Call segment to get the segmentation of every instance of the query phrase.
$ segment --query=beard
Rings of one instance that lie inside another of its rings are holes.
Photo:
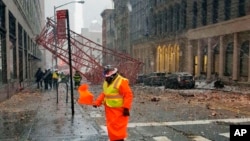
[[[116,78],[117,74],[113,74],[115,75],[111,75],[110,77],[106,77],[105,80],[108,84],[111,84],[114,80]]]

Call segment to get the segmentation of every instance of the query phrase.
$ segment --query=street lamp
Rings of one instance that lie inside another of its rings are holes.
[[[84,4],[86,2],[82,0],[83,1],[72,1],[58,6],[54,6],[54,20],[56,24],[56,9],[57,9],[64,6],[69,4],[74,3]],[[54,36],[55,44],[55,58],[56,56],[55,61],[55,67],[57,68],[58,67],[57,64],[57,40],[56,36]],[[52,59],[52,67],[54,68],[53,60],[53,56]],[[56,35],[56,28],[55,26],[54,35]]]

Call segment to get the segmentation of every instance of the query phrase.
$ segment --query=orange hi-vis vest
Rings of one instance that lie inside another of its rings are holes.
[[[104,101],[108,107],[122,107],[123,105],[123,95],[122,97],[119,93],[119,89],[118,91],[120,85],[122,81],[122,80],[127,79],[121,76],[119,74],[116,79],[109,85],[108,84],[106,81],[104,82],[103,87],[103,92],[105,96]]]

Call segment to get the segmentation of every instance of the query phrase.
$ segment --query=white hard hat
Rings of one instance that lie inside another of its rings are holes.
[[[104,72],[104,76],[107,77],[109,77],[116,73],[117,73],[118,69],[116,68],[107,68],[109,69],[105,68]]]

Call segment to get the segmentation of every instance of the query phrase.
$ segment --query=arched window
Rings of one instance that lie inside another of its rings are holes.
[[[202,3],[202,25],[207,25],[207,0],[203,0]]]
[[[238,13],[239,17],[244,16],[246,15],[245,8],[245,0],[239,0],[238,11],[240,12]]]
[[[249,41],[245,41],[241,46],[240,51],[240,76],[248,76],[248,62],[249,58],[248,60],[249,56]]]
[[[227,76],[231,76],[232,74],[232,69],[233,55],[233,42],[232,42],[228,44],[226,49],[225,60],[225,68],[224,71],[225,69],[224,75]]]
[[[231,19],[231,0],[224,0],[224,7],[225,5],[224,10],[224,14],[225,18],[223,19],[227,20]]]
[[[192,27],[195,28],[197,27],[197,20],[198,12],[197,3],[196,0],[193,4],[193,18]]]
[[[218,12],[219,8],[218,10],[219,6],[219,1],[217,0],[213,0],[213,8],[212,21],[213,23],[217,23],[218,21]]]

